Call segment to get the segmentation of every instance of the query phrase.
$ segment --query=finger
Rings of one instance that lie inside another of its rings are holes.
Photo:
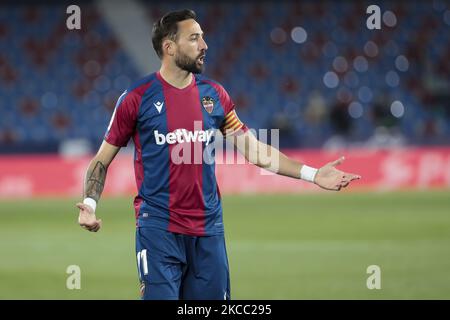
[[[88,229],[92,227],[92,225],[84,222],[79,223],[80,226],[84,228]]]
[[[343,182],[345,183],[341,183],[341,187],[344,188],[346,188],[349,184],[351,182]]]
[[[356,174],[347,174],[347,179],[348,177],[350,181],[354,180],[361,179],[361,176]]]
[[[82,222],[78,224],[82,227],[82,228],[90,231],[91,229],[95,227],[96,223],[97,222],[91,223]]]
[[[347,187],[353,180],[343,180],[340,182],[340,186],[343,188]]]
[[[81,210],[85,210],[86,208],[85,204],[81,203],[77,203],[76,206],[77,207]]]
[[[361,179],[361,176],[360,175],[345,173],[343,177],[343,180],[347,181],[351,181]]]
[[[96,221],[90,229],[89,231],[93,232],[97,232],[101,227],[102,223],[101,219],[97,220]]]
[[[345,159],[345,157],[343,156],[338,159],[330,163],[330,165],[334,167],[340,165]]]
[[[103,220],[99,219],[97,221],[97,226],[96,231],[98,231],[102,226],[102,221]]]
[[[97,228],[98,224],[95,223],[89,226],[88,227],[87,229],[92,232]]]

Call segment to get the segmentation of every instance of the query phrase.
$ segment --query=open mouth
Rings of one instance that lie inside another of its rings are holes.
[[[201,56],[197,59],[197,61],[199,64],[204,64],[205,55]]]

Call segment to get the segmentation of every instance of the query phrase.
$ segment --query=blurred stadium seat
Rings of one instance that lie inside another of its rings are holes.
[[[141,1],[150,20],[172,9],[189,7],[195,10],[206,34],[209,47],[206,74],[221,82],[234,98],[241,118],[252,128],[281,128],[280,147],[309,148],[375,145],[427,145],[450,144],[450,39],[449,34],[450,15],[447,3],[439,1],[380,2],[383,15],[382,30],[367,30],[366,23],[368,2],[303,1],[299,2],[239,2],[239,7],[233,2],[183,2],[163,3]],[[139,71],[93,1],[82,2],[82,30],[67,30],[65,7],[61,5],[0,5],[0,152],[56,152],[64,141],[70,139],[84,139],[90,142],[94,151],[100,142],[117,99],[131,82],[139,78]],[[386,139],[376,138],[381,131]]]

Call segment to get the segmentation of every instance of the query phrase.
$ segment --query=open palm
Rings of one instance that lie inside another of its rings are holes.
[[[319,169],[315,177],[314,182],[319,186],[324,189],[338,191],[342,188],[347,187],[351,181],[360,179],[361,176],[354,174],[344,172],[337,169],[335,167],[340,164],[344,161],[344,156],[332,162],[328,163]]]

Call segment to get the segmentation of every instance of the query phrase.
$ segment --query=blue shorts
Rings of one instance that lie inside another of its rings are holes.
[[[229,268],[224,235],[207,236],[203,237],[178,234],[154,228],[138,227],[136,231],[136,251],[138,272],[141,283],[141,293],[142,299],[162,300],[171,299],[196,300],[230,300],[230,291]]]

